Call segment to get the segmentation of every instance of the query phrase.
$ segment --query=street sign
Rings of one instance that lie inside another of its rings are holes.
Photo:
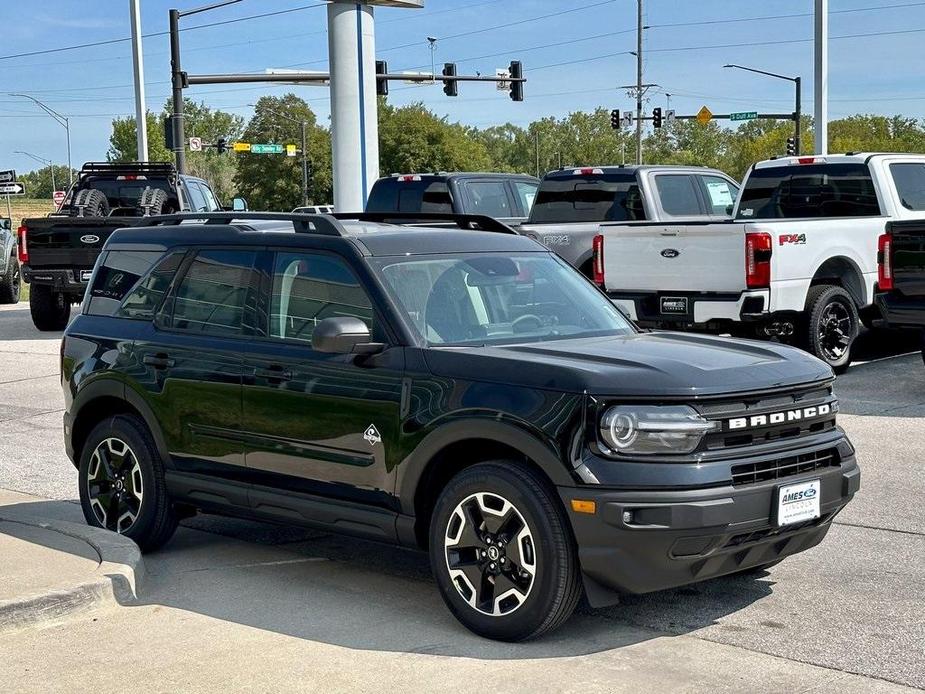
[[[191,152],[201,152],[203,149],[203,145],[201,137],[189,137],[189,148]]]
[[[705,106],[703,106],[696,116],[696,120],[702,124],[707,124],[711,120],[713,115],[711,111]]]
[[[297,157],[297,146],[294,144],[286,144],[286,153],[287,157]]]
[[[749,112],[740,112],[730,113],[729,117],[730,121],[745,121],[755,119],[758,117],[758,113],[753,111]]]
[[[668,109],[665,113],[665,119],[666,123],[670,124],[675,121],[675,109]]]
[[[496,89],[499,91],[508,91],[510,88],[510,83],[507,81],[510,77],[510,72],[508,68],[503,68],[499,69],[496,69],[496,76],[499,80],[496,84]]]
[[[247,152],[251,151],[251,144],[244,142],[234,142],[232,146],[233,147],[233,151],[238,152]]]
[[[632,126],[633,122],[633,113],[629,111],[623,113],[621,119],[621,123],[624,127],[628,127]]]
[[[15,170],[8,170],[4,171],[0,171],[0,183],[8,183],[16,181],[16,174]]]
[[[284,151],[283,145],[279,144],[251,144],[250,148],[250,152],[256,154],[282,154]]]
[[[0,183],[0,195],[6,195],[21,196],[25,194],[25,184],[21,182],[15,181],[14,182]]]
[[[60,208],[65,199],[66,195],[66,191],[53,191],[53,201],[56,206]]]

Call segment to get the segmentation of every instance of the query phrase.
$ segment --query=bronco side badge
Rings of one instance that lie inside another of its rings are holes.
[[[371,424],[366,430],[364,434],[364,438],[370,445],[374,445],[381,442],[381,437],[375,425]]]

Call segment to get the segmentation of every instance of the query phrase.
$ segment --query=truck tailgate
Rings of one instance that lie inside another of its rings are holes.
[[[602,226],[605,290],[610,291],[680,291],[741,292],[746,288],[745,275],[745,224],[730,222],[638,223]]]
[[[27,219],[22,222],[27,230],[26,234],[30,268],[92,268],[105,242],[116,229],[136,225],[143,219],[138,217],[81,218],[64,216]]]
[[[892,267],[894,290],[903,296],[925,298],[925,220],[895,221],[887,224],[887,230],[892,236]]]

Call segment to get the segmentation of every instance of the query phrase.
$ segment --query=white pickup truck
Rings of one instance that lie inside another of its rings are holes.
[[[596,241],[595,278],[618,305],[642,326],[678,329],[695,329],[796,342],[840,372],[850,364],[852,344],[859,331],[859,324],[879,317],[873,304],[878,277],[878,242],[888,220],[925,218],[925,155],[853,154],[791,157],[759,162],[751,168],[740,191],[731,221],[604,224]]]

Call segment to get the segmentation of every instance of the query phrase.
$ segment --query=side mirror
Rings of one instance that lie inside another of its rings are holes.
[[[384,349],[384,344],[371,342],[369,329],[363,321],[354,317],[341,316],[324,319],[317,324],[312,334],[312,348],[317,352],[336,354],[376,354]]]
[[[247,202],[244,198],[239,197],[235,197],[232,202],[232,211],[237,212],[245,212],[249,210]]]

